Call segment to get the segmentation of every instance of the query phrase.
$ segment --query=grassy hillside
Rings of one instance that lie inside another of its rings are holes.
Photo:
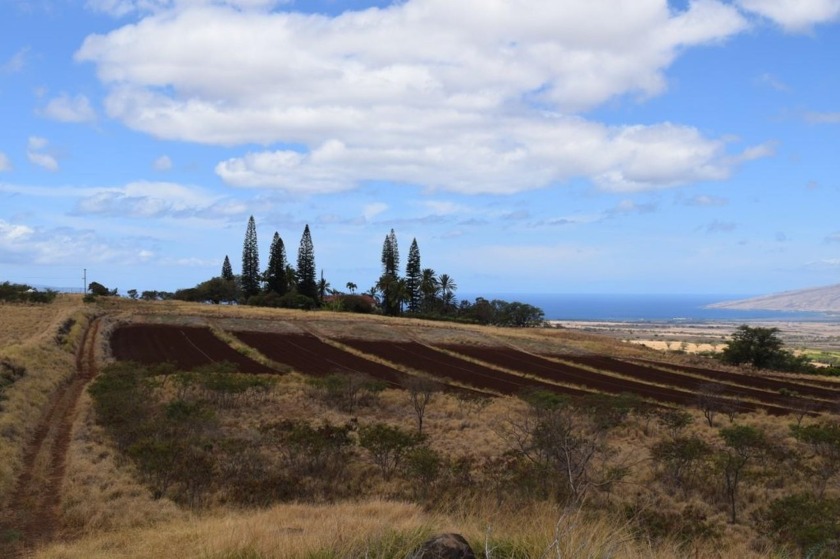
[[[33,368],[33,377],[70,377],[80,365],[73,358],[73,325],[85,325],[96,315],[96,378],[92,392],[78,397],[63,465],[56,531],[40,540],[37,557],[404,557],[431,533],[458,531],[485,557],[654,557],[717,556],[772,557],[780,550],[835,552],[837,522],[802,535],[783,514],[790,508],[800,519],[825,517],[840,497],[840,468],[833,469],[832,446],[813,444],[837,422],[835,387],[796,381],[814,396],[785,393],[785,416],[741,411],[733,402],[748,405],[778,395],[776,388],[746,388],[748,376],[696,357],[659,353],[604,337],[555,329],[507,330],[370,316],[102,299],[98,304],[37,309],[53,318],[32,319],[25,355],[56,355],[56,372]],[[216,362],[185,366],[119,363],[109,340],[128,325],[176,326],[174,333],[146,353],[160,357],[189,346],[208,357],[222,345],[267,373],[235,372]],[[510,376],[513,384],[540,381],[542,388],[513,394],[451,378],[436,377],[433,370],[374,349],[407,344],[434,364]],[[707,393],[686,408],[655,400],[670,378],[697,379],[696,369],[739,375],[722,382],[732,393]],[[567,378],[543,377],[571,367],[576,356],[591,364],[582,370],[608,391],[574,384]],[[254,340],[313,344],[323,355],[270,354],[271,346],[252,347]],[[632,369],[661,375],[642,383],[611,367],[654,358],[660,366]],[[28,536],[5,522],[1,545],[15,553],[29,547]],[[26,433],[36,431],[38,414],[11,416],[3,407],[0,422],[16,421]],[[384,367],[402,376],[392,383],[360,375],[365,362],[371,372]],[[547,370],[527,373],[513,361],[494,360],[490,355],[531,359]],[[610,380],[644,388],[638,397],[609,393]],[[43,405],[17,381],[8,401],[34,400],[33,410]],[[9,457],[26,455],[25,436],[8,440]],[[395,463],[381,449],[404,450]],[[338,364],[334,371],[322,368],[324,355]],[[396,432],[406,446],[387,447]],[[212,338],[189,337],[205,328]],[[242,337],[241,332],[258,332],[268,337]],[[428,380],[436,380],[423,406]],[[355,369],[341,368],[343,354]],[[740,483],[730,486],[736,468]]]

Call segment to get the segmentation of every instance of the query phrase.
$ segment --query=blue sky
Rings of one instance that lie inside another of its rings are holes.
[[[51,286],[82,286],[82,275],[118,290],[176,290],[218,275],[226,254],[238,273],[248,216],[255,216],[263,267],[274,231],[280,234],[293,261],[305,223],[311,227],[317,265],[335,288],[351,281],[365,291],[379,276],[382,241],[393,227],[404,262],[412,237],[418,240],[422,265],[452,276],[463,293],[764,293],[838,283],[840,276],[840,71],[840,0],[750,0],[678,2],[659,0],[378,0],[2,0],[0,14],[0,280]]]

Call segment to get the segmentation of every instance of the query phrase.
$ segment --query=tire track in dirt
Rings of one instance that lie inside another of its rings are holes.
[[[23,557],[37,547],[57,538],[61,532],[60,511],[61,495],[72,428],[77,414],[78,402],[85,388],[96,373],[95,358],[95,342],[99,327],[99,319],[94,319],[88,327],[76,355],[76,370],[74,375],[60,387],[52,397],[24,454],[23,468],[9,502],[8,510],[0,517],[0,557]]]

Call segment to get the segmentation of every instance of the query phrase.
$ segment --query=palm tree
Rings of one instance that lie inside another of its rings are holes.
[[[318,291],[319,297],[321,302],[323,302],[327,292],[330,291],[331,285],[328,281],[326,281],[323,275],[323,270],[321,270],[321,274],[320,279],[318,283]]]
[[[356,288],[357,290],[357,286],[355,283],[351,282],[347,282],[346,286],[348,290],[349,290],[351,294],[355,293]]]
[[[441,274],[438,281],[440,289],[442,302],[444,311],[447,311],[454,306],[454,293],[457,289],[457,285],[453,279],[447,274]]]
[[[397,316],[401,313],[403,305],[408,299],[408,292],[405,280],[401,278],[397,278],[388,274],[382,274],[375,288],[381,293],[383,307],[385,313],[393,316]]]
[[[429,312],[433,310],[440,290],[440,283],[434,270],[430,268],[426,268],[421,271],[420,291],[422,295],[423,304],[422,305],[424,312]]]

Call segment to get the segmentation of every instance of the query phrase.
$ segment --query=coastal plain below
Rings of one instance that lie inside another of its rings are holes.
[[[812,356],[818,364],[821,358],[831,361],[831,357],[840,357],[840,319],[825,318],[821,320],[752,320],[730,321],[696,320],[632,321],[549,320],[552,327],[601,335],[662,351],[675,351],[687,353],[715,353],[722,351],[733,332],[743,324],[755,327],[777,328],[786,348],[798,353],[804,352]]]

